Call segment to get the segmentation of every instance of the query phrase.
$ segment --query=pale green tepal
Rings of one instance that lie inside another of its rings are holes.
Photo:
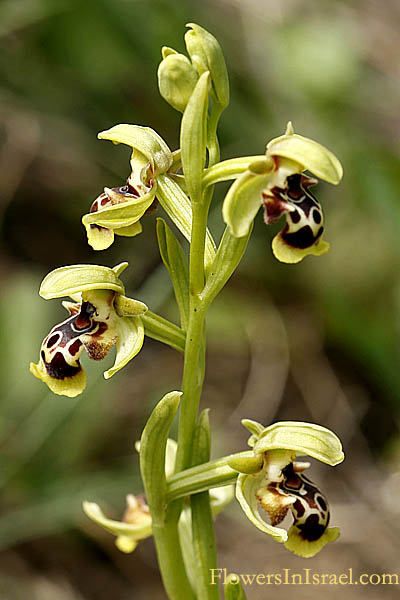
[[[114,234],[131,237],[136,235],[142,231],[140,220],[146,212],[150,210],[155,200],[157,188],[157,177],[161,174],[167,172],[173,161],[172,153],[162,138],[152,129],[135,125],[120,124],[98,134],[99,139],[106,139],[111,141],[115,144],[126,144],[132,148],[131,165],[131,173],[123,186],[111,188],[106,187],[101,195],[93,202],[89,213],[83,216],[82,221],[86,229],[89,244],[96,250],[102,250],[107,248],[114,242]]]
[[[125,288],[119,276],[129,263],[122,263],[113,268],[94,265],[74,265],[55,269],[44,278],[39,293],[45,299],[59,298],[69,296],[73,301],[64,301],[63,306],[69,311],[69,317],[60,324],[53,327],[42,343],[39,364],[30,363],[30,369],[33,375],[44,382],[54,393],[71,397],[77,396],[85,389],[87,377],[79,361],[84,348],[91,359],[98,360],[103,358],[116,343],[117,349],[115,365],[104,373],[104,377],[108,379],[128,363],[141,349],[144,338],[144,328],[141,317],[147,310],[147,306],[141,302],[125,297]]]
[[[344,458],[340,441],[334,433],[324,427],[314,424],[293,421],[279,422],[265,428],[257,422],[244,419],[243,424],[252,434],[248,442],[254,452],[254,457],[245,459],[233,459],[227,462],[232,468],[240,472],[236,486],[236,496],[247,517],[257,528],[273,537],[277,541],[282,543],[295,554],[306,558],[314,556],[329,542],[333,541],[339,537],[339,528],[328,528],[330,516],[327,499],[315,484],[302,474],[311,464],[297,461],[296,456],[306,455],[332,466],[339,464]],[[282,522],[290,509],[294,522],[289,531],[277,526]],[[259,508],[265,510],[269,518],[269,523],[260,515]]]
[[[246,236],[260,207],[264,205],[264,220],[266,224],[273,224],[285,214],[286,220],[285,228],[272,240],[272,249],[276,259],[286,263],[297,263],[308,255],[320,255],[329,251],[329,244],[322,239],[324,227],[322,210],[318,201],[308,189],[319,181],[303,173],[308,171],[319,178],[336,185],[340,182],[343,172],[341,164],[331,152],[317,142],[294,133],[292,125],[289,121],[285,135],[276,138],[267,144],[265,161],[258,161],[249,165],[248,170],[238,177],[229,190],[223,204],[223,216],[231,231],[233,236],[238,238]]]

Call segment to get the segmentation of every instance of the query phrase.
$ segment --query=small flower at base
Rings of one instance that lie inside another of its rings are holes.
[[[117,344],[117,352],[114,366],[103,374],[107,380],[130,361],[141,349],[144,338],[144,328],[140,316],[148,310],[143,303],[123,297],[124,288],[118,276],[125,264],[112,269],[90,265],[76,265],[57,269],[45,277],[41,289],[41,295],[47,298],[51,298],[71,295],[76,302],[65,302],[64,305],[71,315],[60,324],[53,327],[42,343],[39,364],[30,364],[30,370],[34,376],[43,381],[54,393],[71,397],[77,396],[85,389],[87,377],[80,363],[80,358],[84,348],[91,360],[102,360],[113,346]]]
[[[90,519],[111,533],[117,536],[115,543],[118,549],[125,553],[130,553],[134,551],[140,541],[152,536],[152,521],[151,516],[143,495],[137,496],[130,494],[126,497],[127,506],[121,522],[107,518],[96,503],[90,502],[83,502],[83,510]]]

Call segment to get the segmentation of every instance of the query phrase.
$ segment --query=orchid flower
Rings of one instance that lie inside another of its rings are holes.
[[[44,382],[54,393],[71,397],[77,396],[85,389],[87,376],[79,361],[84,348],[91,359],[100,360],[105,357],[111,348],[116,344],[117,352],[114,366],[104,373],[104,377],[108,379],[128,363],[141,349],[144,338],[144,329],[141,317],[148,309],[145,304],[124,296],[125,290],[119,275],[129,264],[122,263],[112,269],[107,267],[92,265],[73,265],[56,269],[47,275],[41,284],[40,295],[46,299],[70,296],[73,301],[64,301],[63,306],[69,311],[69,317],[61,323],[53,327],[42,343],[39,364],[31,363],[30,368],[33,375]]]

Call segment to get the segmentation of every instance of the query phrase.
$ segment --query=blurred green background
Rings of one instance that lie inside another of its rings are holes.
[[[121,185],[128,174],[129,149],[96,140],[96,133],[120,122],[152,126],[175,149],[178,143],[179,116],[158,95],[156,73],[163,44],[184,52],[185,22],[197,22],[216,35],[225,53],[232,87],[232,103],[221,119],[220,138],[223,158],[264,152],[265,142],[281,133],[290,118],[297,132],[320,141],[339,155],[346,174],[338,189],[321,183],[316,192],[324,207],[330,254],[319,258],[310,257],[298,266],[281,265],[271,256],[270,241],[281,225],[265,227],[260,212],[249,248],[237,274],[210,311],[208,366],[202,407],[210,406],[214,456],[245,448],[247,436],[239,421],[245,417],[268,423],[281,419],[311,420],[332,428],[342,437],[347,457],[344,464],[334,469],[314,464],[312,476],[326,490],[332,506],[332,524],[341,526],[342,537],[310,562],[296,557],[252,527],[235,504],[217,519],[220,566],[240,573],[311,569],[317,572],[400,573],[400,447],[399,443],[400,217],[399,105],[400,101],[400,4],[395,0],[281,0],[184,0],[2,0],[0,7],[0,207],[1,243],[0,338],[1,342],[0,483],[2,487],[0,521],[0,597],[5,600],[88,600],[163,599],[152,540],[141,543],[133,556],[122,555],[114,546],[114,538],[93,525],[81,512],[82,499],[97,501],[115,519],[123,513],[125,494],[142,491],[133,446],[155,402],[168,390],[179,388],[182,363],[176,352],[150,340],[131,364],[108,383],[101,376],[107,365],[84,363],[89,375],[88,391],[76,399],[56,397],[28,373],[29,360],[37,361],[42,338],[66,316],[58,301],[44,302],[36,292],[46,272],[64,264],[90,262],[111,265],[127,259],[131,267],[123,274],[128,293],[148,303],[152,310],[175,317],[171,288],[157,250],[153,215],[143,219],[144,233],[132,239],[122,238],[103,254],[90,251],[80,219],[103,187]],[[390,585],[358,587],[333,586],[294,588],[298,598],[370,598],[398,598],[398,588]],[[216,195],[210,224],[217,237],[222,229],[220,209],[225,187],[221,186]],[[249,600],[274,597],[277,588],[251,587]],[[278,588],[282,600],[292,598],[293,587]]]

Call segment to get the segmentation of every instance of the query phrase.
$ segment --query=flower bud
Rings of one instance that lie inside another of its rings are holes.
[[[225,62],[223,54],[219,44],[213,35],[201,27],[192,23],[187,24],[191,29],[185,34],[185,43],[190,57],[197,70],[199,76],[208,71],[210,72],[212,85],[212,90],[215,98],[222,108],[226,108],[229,103],[229,81]]]
[[[161,96],[174,108],[183,113],[185,109],[198,80],[198,75],[196,70],[188,58],[182,54],[174,53],[168,53],[161,62],[158,69],[158,83]]]

